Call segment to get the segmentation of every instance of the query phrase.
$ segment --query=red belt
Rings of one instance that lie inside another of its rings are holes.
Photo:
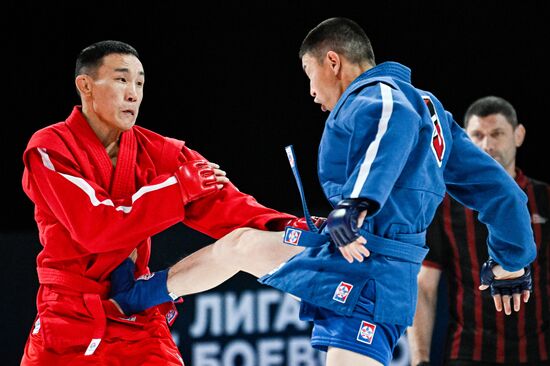
[[[103,298],[106,298],[108,294],[108,288],[88,278],[70,272],[49,268],[38,267],[37,271],[40,284],[47,285],[57,285],[74,291],[83,293],[96,294]]]
[[[93,317],[95,326],[92,339],[84,355],[90,355],[94,353],[102,338],[105,332],[106,326],[106,316],[102,302],[102,298],[106,298],[108,294],[108,288],[88,278],[69,272],[56,269],[38,267],[37,271],[40,285],[54,285],[66,288],[83,294],[83,299],[86,306]]]

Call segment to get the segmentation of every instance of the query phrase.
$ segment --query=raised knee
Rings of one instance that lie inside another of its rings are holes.
[[[217,241],[214,245],[216,253],[217,254],[228,256],[242,255],[246,253],[247,244],[248,240],[246,238],[254,229],[244,227],[236,229],[226,235]]]

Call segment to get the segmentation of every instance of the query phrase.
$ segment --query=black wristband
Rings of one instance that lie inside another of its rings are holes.
[[[416,366],[430,366],[430,362],[428,361],[422,361],[418,363],[417,362]]]

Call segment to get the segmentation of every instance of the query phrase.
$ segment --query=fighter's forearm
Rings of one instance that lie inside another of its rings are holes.
[[[415,365],[422,361],[430,361],[430,356],[431,342],[435,320],[436,302],[436,297],[427,297],[421,300],[419,295],[419,300],[417,309],[414,320],[413,326],[409,327],[407,333],[411,355],[411,365]]]
[[[419,274],[418,279],[419,286],[418,291],[418,302],[413,324],[407,331],[407,336],[409,343],[411,354],[411,365],[415,365],[423,361],[430,361],[430,356],[431,344],[436,315],[436,310],[438,291],[438,285],[441,272],[440,270],[423,266]]]

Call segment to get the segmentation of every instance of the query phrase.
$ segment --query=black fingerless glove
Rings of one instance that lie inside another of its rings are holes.
[[[358,218],[361,212],[365,210],[368,211],[371,206],[368,200],[358,199],[345,199],[340,201],[336,207],[328,215],[326,224],[330,235],[335,244],[340,247],[344,246],[354,241],[359,237]]]

